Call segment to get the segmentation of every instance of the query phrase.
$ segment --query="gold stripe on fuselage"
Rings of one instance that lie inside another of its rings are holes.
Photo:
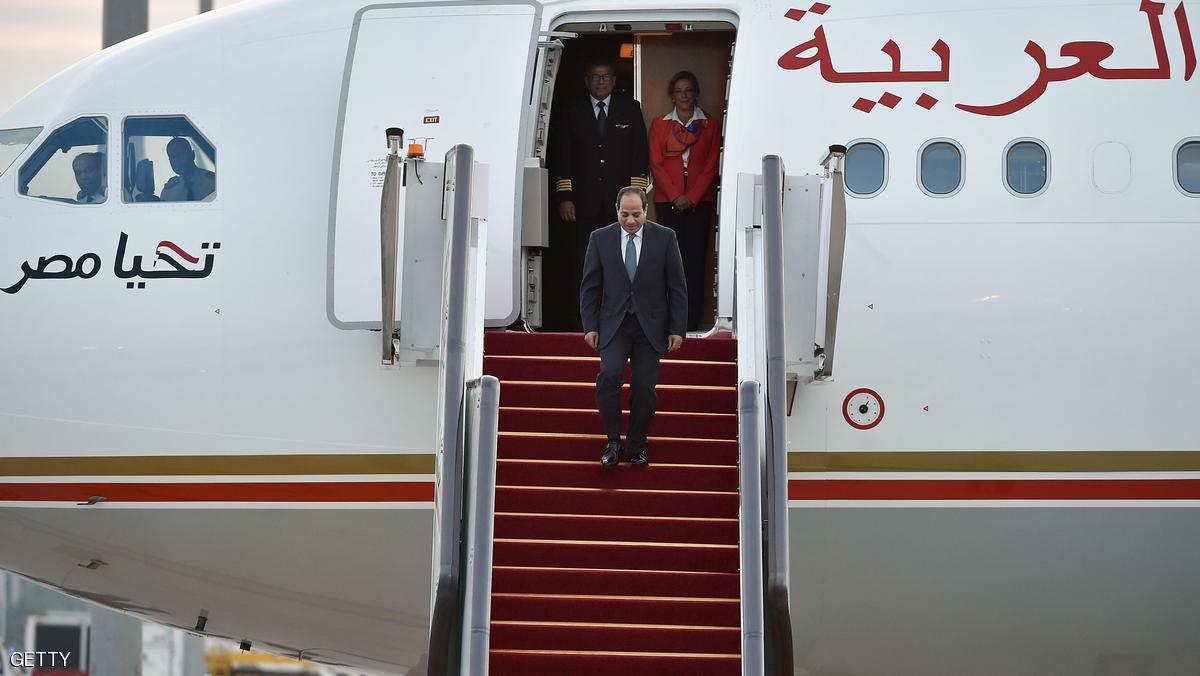
[[[432,453],[419,454],[337,454],[140,456],[89,456],[17,457],[0,458],[0,476],[150,476],[307,475],[435,474],[436,458]]]
[[[889,452],[815,452],[794,451],[788,453],[788,472],[805,472],[1185,472],[1200,471],[1200,451],[944,451],[922,452],[899,451]]]

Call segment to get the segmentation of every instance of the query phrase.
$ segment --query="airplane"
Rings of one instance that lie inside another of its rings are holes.
[[[264,0],[241,3],[116,44],[60,73],[0,115],[0,569],[145,619],[313,661],[388,673],[481,673],[478,639],[486,656],[490,496],[500,494],[469,450],[498,443],[484,345],[498,333],[537,337],[558,318],[543,302],[552,188],[546,151],[557,103],[576,94],[585,59],[610,55],[622,86],[653,116],[670,110],[659,85],[688,66],[706,82],[701,106],[722,116],[724,137],[707,328],[685,342],[737,339],[740,598],[733,653],[693,673],[1177,675],[1199,669],[1200,451],[1192,417],[1200,371],[1194,254],[1200,247],[1200,151],[1195,2],[823,2],[532,0],[395,1]],[[655,651],[617,657],[590,648],[592,673],[646,673]]]

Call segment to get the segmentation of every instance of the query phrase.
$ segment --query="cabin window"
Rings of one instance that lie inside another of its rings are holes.
[[[211,202],[216,196],[216,152],[212,143],[184,116],[126,117],[123,127],[123,202],[130,203],[172,202]]]
[[[1176,182],[1179,189],[1189,196],[1200,196],[1200,139],[1189,139],[1180,143],[1176,148],[1174,165]]]
[[[107,118],[96,116],[78,118],[54,130],[21,167],[18,174],[18,190],[21,195],[68,204],[99,204],[107,201],[108,167],[107,139],[108,125]]]
[[[847,191],[858,197],[871,197],[881,192],[886,183],[887,169],[887,155],[881,143],[865,140],[852,142],[848,147],[846,156],[844,177]]]
[[[11,165],[41,132],[42,127],[31,127],[5,130],[0,130],[0,177],[4,174]]]
[[[957,143],[947,139],[936,139],[928,142],[923,146],[919,154],[919,177],[922,190],[934,197],[947,197],[955,193],[961,188],[963,181],[963,151]]]
[[[1041,194],[1048,184],[1049,172],[1049,153],[1043,143],[1033,139],[1019,139],[1010,143],[1005,150],[1005,174],[1006,186],[1012,193],[1022,197],[1031,197]]]

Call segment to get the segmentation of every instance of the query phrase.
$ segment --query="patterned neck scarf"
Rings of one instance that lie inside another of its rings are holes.
[[[664,153],[668,157],[680,156],[690,149],[697,141],[702,130],[706,128],[708,119],[697,115],[699,109],[697,108],[690,122],[685,126],[677,118],[677,113],[671,113],[674,119],[670,119],[670,133],[667,138]]]

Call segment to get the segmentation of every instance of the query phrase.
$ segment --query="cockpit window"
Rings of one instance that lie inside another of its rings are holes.
[[[4,130],[0,130],[0,177],[4,174],[14,161],[37,136],[41,131],[43,127],[32,127]]]
[[[98,204],[106,201],[107,189],[107,141],[108,123],[104,117],[81,117],[55,130],[38,148],[21,167],[18,174],[18,191],[23,195],[70,204]]]
[[[123,200],[127,203],[212,201],[216,194],[216,152],[212,143],[184,116],[156,116],[152,117],[130,117],[125,119],[123,137]]]

